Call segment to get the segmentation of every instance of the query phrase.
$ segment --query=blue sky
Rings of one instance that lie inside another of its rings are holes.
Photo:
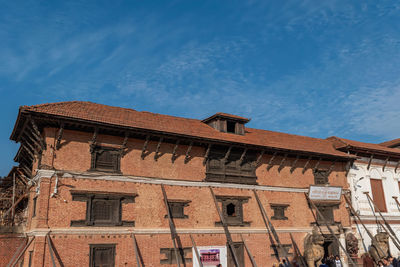
[[[0,175],[6,175],[12,166],[17,147],[9,138],[20,106],[71,100],[83,100],[153,112],[201,119],[218,111],[231,113],[252,118],[248,126],[265,129],[323,138],[333,135],[368,142],[379,142],[400,137],[400,3],[396,1],[244,1],[149,1],[0,1],[0,90],[1,96]]]

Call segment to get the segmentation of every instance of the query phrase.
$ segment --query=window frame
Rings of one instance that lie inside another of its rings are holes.
[[[113,147],[103,146],[99,145],[95,145],[91,151],[91,166],[89,170],[90,171],[112,172],[113,173],[121,173],[120,169],[120,165],[122,154],[121,149]],[[110,153],[113,157],[113,162],[109,165],[113,165],[112,166],[111,168],[103,167],[99,167],[98,164],[98,160],[99,154],[106,153],[104,152]]]
[[[315,169],[317,170],[313,170],[314,178],[314,184],[317,185],[328,185],[329,183],[329,174],[330,174],[329,170],[319,169]]]
[[[174,219],[185,219],[189,218],[189,216],[185,214],[185,207],[189,206],[190,200],[167,200],[170,212],[171,218]],[[179,210],[179,214],[173,213],[177,211],[173,208],[175,207],[177,207],[182,210]],[[164,218],[168,218],[168,214],[167,213],[164,217]]]
[[[115,194],[92,192],[86,192],[72,191],[71,193],[73,201],[77,201],[86,202],[86,212],[84,220],[71,220],[71,227],[90,226],[135,226],[135,221],[122,221],[122,204],[129,203],[134,203],[135,201],[136,194]],[[102,201],[111,202],[111,211],[110,220],[101,220],[103,219],[96,220],[96,215],[94,209],[95,206],[93,204]]]
[[[94,255],[94,250],[97,248],[107,248],[111,249],[112,253],[112,265],[115,266],[116,247],[116,244],[89,244],[89,250],[90,248],[89,257],[89,266],[91,267],[95,267]]]
[[[250,226],[251,222],[248,221],[244,221],[244,219],[243,204],[248,202],[251,197],[247,196],[216,196],[217,202],[221,202],[221,208],[222,214],[224,217],[224,219],[228,226]],[[230,203],[231,204],[235,205],[236,209],[236,215],[234,216],[229,216],[227,211],[227,207]],[[223,222],[219,221],[218,221],[214,223],[217,226],[221,226]]]
[[[288,220],[288,218],[285,214],[286,209],[291,205],[287,204],[283,204],[271,203],[270,206],[273,211],[274,211],[274,215],[272,216],[271,217],[272,220]],[[278,213],[281,212],[281,214]]]

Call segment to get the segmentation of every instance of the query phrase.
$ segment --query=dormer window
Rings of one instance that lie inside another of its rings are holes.
[[[216,113],[210,117],[205,119],[202,121],[217,130],[221,132],[224,132],[233,134],[244,135],[245,133],[245,124],[251,120],[249,119],[234,115],[223,113]]]

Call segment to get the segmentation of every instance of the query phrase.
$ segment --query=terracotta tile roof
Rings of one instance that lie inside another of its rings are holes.
[[[327,138],[327,140],[331,140],[334,145],[334,147],[338,149],[351,148],[359,149],[373,153],[375,152],[385,154],[392,154],[398,157],[400,157],[400,151],[399,149],[391,148],[386,147],[379,144],[368,143],[351,140],[338,137],[334,136]]]
[[[32,112],[52,115],[92,122],[97,122],[106,124],[168,133],[217,141],[232,142],[265,147],[326,155],[347,158],[352,157],[335,149],[330,141],[323,139],[314,138],[283,133],[250,128],[246,128],[246,134],[242,136],[229,133],[223,133],[216,130],[199,120],[158,114],[147,112],[142,112],[131,109],[109,106],[90,102],[73,101],[69,102],[63,102],[20,107],[20,112]]]
[[[392,140],[391,140],[380,143],[379,145],[387,147],[391,147],[395,146],[400,145],[400,138]]]

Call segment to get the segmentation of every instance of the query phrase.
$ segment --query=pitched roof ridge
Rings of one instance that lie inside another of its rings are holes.
[[[383,142],[377,144],[379,145],[387,147],[388,147],[392,145],[396,145],[394,144],[400,143],[400,138],[395,138],[397,139],[390,140]]]
[[[71,101],[63,101],[59,102],[45,103],[34,105],[24,105],[20,107],[23,108],[28,108],[28,109],[44,107],[51,106],[58,106],[66,104],[75,103],[85,103],[98,104],[88,101],[83,101],[73,100]]]

